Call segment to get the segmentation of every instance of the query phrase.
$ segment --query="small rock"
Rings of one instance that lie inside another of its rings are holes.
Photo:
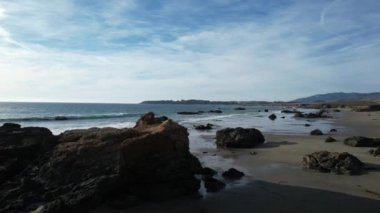
[[[194,128],[197,130],[211,130],[213,126],[213,124],[208,123],[205,125],[194,125]]]
[[[272,115],[268,116],[269,119],[274,120],[278,117],[274,114],[270,114]]]
[[[331,129],[330,132],[337,132],[337,129]]]
[[[53,118],[55,119],[53,120],[61,121],[68,120],[68,117],[64,116],[57,116]]]
[[[257,152],[250,152],[251,155],[257,155]]]
[[[283,119],[285,119],[285,116],[280,117]]]
[[[203,169],[202,167],[201,174],[205,176],[210,176],[210,177],[215,175],[217,174],[217,170],[216,172],[215,170],[208,167],[204,167]]]
[[[311,125],[306,123],[304,126],[306,127],[310,127]]]
[[[313,135],[323,135],[322,131],[318,129],[315,129],[311,131],[310,134]]]
[[[212,113],[224,113],[220,110],[210,110],[207,112]]]
[[[257,145],[261,144],[265,142],[265,139],[262,133],[258,130],[253,128],[249,128],[245,129],[245,128],[238,127],[236,128],[227,128],[217,131],[216,136],[216,143],[218,147],[235,148],[251,148]]]
[[[325,142],[336,142],[336,139],[332,138],[334,137],[329,137],[327,138],[326,138]]]
[[[265,108],[264,112],[268,112],[270,110],[266,109]]]
[[[224,172],[223,172],[222,176],[227,179],[233,179],[231,180],[241,179],[245,174],[243,172],[236,170],[238,169],[231,168],[230,169]]]
[[[212,177],[207,177],[203,179],[205,188],[207,192],[217,192],[225,188],[226,184],[223,182]]]
[[[242,107],[237,107],[233,110],[246,110],[246,108]]]
[[[353,136],[355,137],[350,137],[345,139],[344,142],[344,144],[355,147],[379,147],[380,145],[380,138],[371,138],[360,136]]]

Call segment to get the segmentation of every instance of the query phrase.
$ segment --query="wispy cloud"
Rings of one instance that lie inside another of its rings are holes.
[[[93,1],[90,5],[87,1],[59,0],[42,2],[29,0],[16,0],[0,2],[0,100],[136,102],[147,99],[175,99],[196,98],[220,100],[279,100],[285,100],[315,93],[338,91],[378,91],[377,76],[380,30],[376,21],[380,19],[380,1],[314,1],[310,2],[290,1],[243,1],[231,0],[202,2],[204,1]]]

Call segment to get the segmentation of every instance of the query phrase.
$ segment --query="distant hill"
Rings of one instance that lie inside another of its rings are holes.
[[[338,92],[336,93],[331,93],[314,95],[309,97],[301,98],[291,101],[293,102],[308,103],[329,102],[351,101],[365,101],[380,102],[380,92],[370,93],[348,93]]]

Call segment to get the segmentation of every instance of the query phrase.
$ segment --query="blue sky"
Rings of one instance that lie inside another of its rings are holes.
[[[243,100],[289,100],[318,93],[341,91],[370,92],[379,91],[380,63],[380,1],[376,0],[254,0],[212,0],[208,1],[192,0],[174,1],[132,0],[0,0],[0,101],[62,101],[85,102],[138,102],[144,100],[178,99]]]

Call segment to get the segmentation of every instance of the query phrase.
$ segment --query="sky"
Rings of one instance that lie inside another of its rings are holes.
[[[211,0],[207,1],[195,0],[38,0],[0,0],[0,101],[92,102],[135,103],[145,100],[165,100],[196,99],[219,100],[290,100],[315,94],[333,92],[378,92],[380,88],[380,0]]]

